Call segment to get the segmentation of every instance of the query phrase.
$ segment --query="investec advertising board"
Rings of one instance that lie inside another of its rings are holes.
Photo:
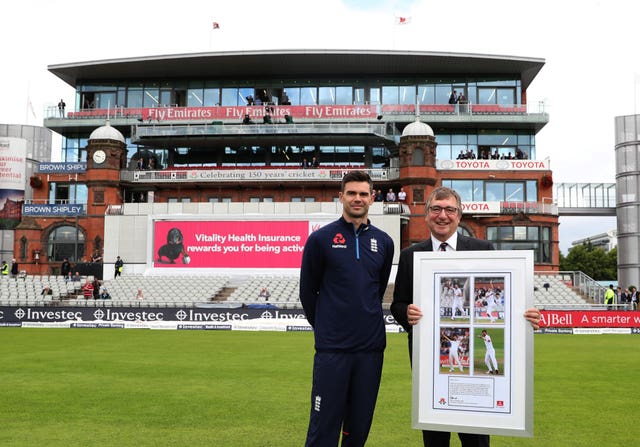
[[[189,330],[258,330],[300,332],[312,330],[302,309],[252,308],[152,308],[107,307],[95,308],[71,307],[0,307],[0,327],[113,328],[135,328]],[[383,316],[388,333],[401,331],[389,310],[385,310]]]
[[[154,220],[153,225],[153,268],[268,268],[272,269],[283,268],[300,268],[302,253],[309,234],[336,217],[330,219],[308,220],[303,219],[279,220],[230,220],[204,221]]]

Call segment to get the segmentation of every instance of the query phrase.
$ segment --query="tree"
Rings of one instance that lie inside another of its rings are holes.
[[[595,280],[601,281],[616,280],[617,276],[617,247],[607,252],[600,248],[595,248],[589,243],[571,248],[566,257],[561,252],[560,257],[560,270],[565,271],[581,271]]]

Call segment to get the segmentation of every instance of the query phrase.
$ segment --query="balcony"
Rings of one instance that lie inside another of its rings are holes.
[[[251,182],[276,182],[280,183],[295,182],[324,182],[331,181],[340,182],[344,175],[351,170],[363,169],[334,166],[314,169],[266,168],[257,169],[253,167],[243,168],[214,168],[210,169],[200,168],[169,169],[161,171],[120,171],[120,181],[141,184],[176,183],[203,183],[220,182],[224,183]],[[380,169],[364,169],[374,181],[398,180],[399,176],[399,168],[382,168]]]
[[[292,106],[288,105],[270,106],[268,111],[274,123],[284,123],[287,115],[296,123],[351,122],[401,122],[412,121],[417,114],[426,122],[442,125],[460,123],[483,125],[492,124],[508,127],[514,125],[528,125],[538,130],[546,124],[549,118],[544,103],[530,104],[421,104],[416,112],[415,104],[383,104],[310,105]],[[99,126],[108,118],[114,126],[127,126],[140,123],[155,124],[199,124],[216,122],[220,124],[239,124],[247,114],[255,122],[262,122],[267,111],[265,106],[234,106],[182,107],[174,106],[143,108],[120,107],[111,108],[85,109],[66,113],[62,118],[56,106],[45,110],[45,126],[57,132],[66,129],[86,129]]]
[[[243,145],[294,145],[321,144],[323,139],[327,139],[327,144],[363,144],[373,146],[385,146],[391,148],[396,146],[394,137],[397,132],[394,125],[392,134],[387,134],[387,127],[385,123],[349,122],[313,122],[290,124],[232,124],[222,125],[218,123],[166,124],[154,124],[136,123],[132,128],[131,142],[135,144],[161,145],[169,139],[175,145],[193,146],[210,142],[224,140]]]

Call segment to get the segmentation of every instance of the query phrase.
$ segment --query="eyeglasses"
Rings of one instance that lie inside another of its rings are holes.
[[[447,215],[450,216],[457,215],[457,214],[459,210],[457,207],[449,206],[445,207],[437,206],[430,206],[428,209],[430,213],[434,215],[438,215],[444,210]]]

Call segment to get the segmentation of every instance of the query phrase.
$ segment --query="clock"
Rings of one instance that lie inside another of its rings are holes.
[[[93,155],[93,159],[94,163],[98,164],[102,164],[106,159],[106,153],[102,150],[96,150]]]

